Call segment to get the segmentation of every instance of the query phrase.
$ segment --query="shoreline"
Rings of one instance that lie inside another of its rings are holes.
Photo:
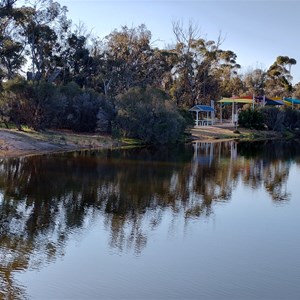
[[[64,130],[50,130],[42,132],[28,131],[19,131],[12,129],[6,129],[0,128],[0,158],[6,158],[53,153],[75,151],[79,150],[106,149],[123,146],[129,146],[131,143],[123,143],[114,139],[110,136],[106,136],[97,134],[87,134],[83,133],[79,134]],[[219,142],[231,140],[243,140],[248,141],[278,139],[282,138],[282,134],[277,132],[252,130],[242,128],[238,128],[238,132],[235,131],[235,127],[231,124],[219,124],[211,126],[196,126],[188,130],[192,141],[213,142]]]
[[[118,146],[118,142],[107,136],[92,134],[79,134],[68,131],[53,131],[51,130],[43,132],[27,131],[20,131],[12,129],[6,129],[0,128],[0,158],[6,158],[33,155],[39,155],[51,153],[55,153],[91,149],[105,149]]]
[[[196,126],[191,129],[190,132],[194,140],[206,142],[218,142],[232,140],[255,141],[264,140],[279,139],[284,138],[282,134],[278,132],[263,130],[257,130],[242,128],[238,127],[237,130],[234,125],[229,123],[224,123],[222,124],[218,124],[211,126]]]

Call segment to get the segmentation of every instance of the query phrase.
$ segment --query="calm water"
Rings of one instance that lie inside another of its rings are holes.
[[[300,299],[300,143],[275,141],[259,143],[239,143],[231,142],[210,144],[200,143],[172,148],[145,148],[110,151],[90,151],[0,160],[0,298],[9,299]]]

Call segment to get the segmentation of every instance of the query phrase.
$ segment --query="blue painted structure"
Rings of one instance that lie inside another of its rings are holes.
[[[204,126],[213,125],[214,123],[214,116],[215,110],[213,107],[206,105],[202,105],[198,104],[194,106],[188,111],[195,112],[196,112],[196,118],[195,125],[198,126]],[[204,117],[200,119],[199,118],[199,113],[204,113],[206,114],[206,118]]]

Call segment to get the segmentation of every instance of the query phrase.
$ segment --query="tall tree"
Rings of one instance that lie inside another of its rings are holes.
[[[18,38],[18,34],[20,15],[18,14],[18,10],[14,6],[15,1],[9,0],[1,1],[0,6],[0,76],[10,79],[17,74],[20,69],[25,62],[24,53],[24,45]]]
[[[62,46],[61,43],[65,41],[61,40],[69,28],[70,23],[66,17],[67,8],[52,0],[37,0],[30,6],[20,8],[20,13],[22,13],[22,17],[21,24],[23,29],[22,34],[27,43],[29,51],[29,57],[31,64],[31,68],[32,74],[31,79],[46,79],[50,77],[57,66],[57,58],[60,54]]]
[[[259,68],[250,71],[245,74],[243,79],[245,84],[246,89],[249,94],[260,95],[265,95],[266,82],[267,78],[267,72]]]
[[[62,71],[63,82],[66,83],[72,81],[76,82],[81,88],[86,87],[90,76],[90,68],[92,64],[92,59],[90,55],[89,49],[87,47],[87,38],[82,35],[77,35],[75,31],[67,38],[66,43],[65,49],[62,54],[61,65],[62,63]]]
[[[173,30],[176,40],[175,51],[177,55],[177,63],[172,74],[174,79],[174,83],[171,90],[171,94],[175,101],[178,106],[184,107],[188,107],[192,106],[195,102],[195,74],[196,54],[194,50],[195,46],[195,42],[200,40],[200,34],[198,26],[190,21],[187,29],[185,29],[182,23],[178,21],[174,21],[172,24]]]
[[[300,82],[296,83],[298,84],[295,84],[293,93],[293,97],[300,99]]]
[[[268,78],[266,84],[266,91],[268,95],[273,96],[287,96],[291,94],[292,90],[292,77],[290,72],[291,70],[291,66],[296,64],[296,60],[287,56],[278,56],[275,61],[270,67],[267,72]]]
[[[175,49],[178,57],[178,61],[174,68],[173,79],[174,77],[174,84],[170,91],[178,106],[185,107],[190,107],[196,103],[209,104],[211,99],[215,99],[220,96],[221,88],[230,82],[232,77],[237,74],[237,69],[241,67],[236,63],[236,55],[233,51],[219,49],[223,41],[221,35],[218,37],[217,41],[207,40],[200,37],[199,31],[197,26],[190,22],[187,30],[184,30],[181,22],[173,22],[173,31],[175,35],[177,43]],[[239,83],[238,77],[233,82]]]
[[[150,46],[151,37],[151,33],[143,24],[135,28],[128,28],[127,26],[123,26],[120,31],[116,30],[106,37],[105,44],[105,49],[103,55],[103,82],[106,86],[106,91],[108,86],[111,90],[113,94],[117,94],[126,90],[134,86],[144,86],[149,83],[149,80],[153,71],[151,64],[151,59],[153,52]]]

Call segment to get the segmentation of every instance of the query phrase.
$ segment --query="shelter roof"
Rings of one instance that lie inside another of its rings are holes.
[[[243,98],[224,98],[217,102],[222,103],[240,103],[251,104],[253,103],[253,99]]]
[[[194,106],[190,109],[188,110],[191,111],[206,112],[213,112],[215,111],[213,107],[206,105],[200,105],[198,104]]]
[[[300,100],[295,98],[285,98],[283,99],[285,103],[296,104],[300,104]]]
[[[283,105],[284,103],[281,99],[283,98],[278,97],[274,97],[270,98],[265,96],[256,96],[255,99],[259,101],[265,101],[266,105]]]

